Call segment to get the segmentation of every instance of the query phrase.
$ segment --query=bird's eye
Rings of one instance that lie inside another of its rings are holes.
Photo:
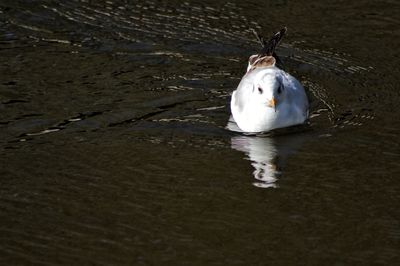
[[[278,92],[279,95],[282,91],[283,89],[283,87],[281,84],[278,88],[277,92]]]
[[[260,87],[258,87],[258,90],[261,95],[263,93],[263,89]]]

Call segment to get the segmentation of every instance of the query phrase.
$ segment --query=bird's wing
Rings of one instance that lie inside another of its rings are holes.
[[[263,39],[261,39],[263,46],[263,47],[259,53],[260,57],[265,56],[273,56],[276,48],[285,34],[287,30],[287,28],[285,27],[280,30],[280,31],[276,33],[267,41],[266,41]],[[257,35],[259,39],[260,41],[260,39],[259,35]]]
[[[273,35],[267,42],[261,35],[254,31],[257,38],[263,47],[257,55],[252,55],[249,59],[249,64],[247,70],[247,72],[253,69],[260,67],[266,67],[275,66],[277,61],[281,65],[281,61],[277,55],[276,56],[275,50],[277,46],[287,31],[286,27]]]

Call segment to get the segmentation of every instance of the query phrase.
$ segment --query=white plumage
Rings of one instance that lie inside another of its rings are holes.
[[[237,89],[233,92],[231,100],[231,109],[232,115],[239,128],[245,132],[253,133],[269,131],[275,129],[301,124],[307,120],[309,106],[307,97],[303,87],[298,80],[289,74],[275,66],[275,58],[274,49],[286,31],[286,28],[274,35],[267,43],[260,39],[264,46],[263,50],[257,55],[250,56],[247,72],[243,77]]]

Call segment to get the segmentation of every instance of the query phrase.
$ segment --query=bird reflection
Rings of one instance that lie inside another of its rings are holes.
[[[277,188],[278,186],[277,182],[282,173],[282,170],[286,162],[288,156],[296,151],[306,139],[310,138],[311,136],[307,134],[287,134],[296,132],[299,133],[305,129],[300,128],[300,132],[299,132],[299,128],[290,128],[289,130],[281,131],[280,132],[285,134],[273,134],[261,136],[254,136],[238,135],[231,138],[231,147],[236,150],[244,152],[254,168],[253,175],[255,179],[253,183],[254,186],[264,188]],[[226,128],[232,131],[243,133],[236,125],[233,120],[230,120]]]
[[[280,163],[278,151],[273,139],[269,137],[243,136],[236,136],[231,138],[231,148],[244,152],[247,156],[255,170],[253,172],[254,177],[256,180],[253,184],[258,187],[267,188],[274,188],[278,187],[276,182],[281,173],[280,168]]]

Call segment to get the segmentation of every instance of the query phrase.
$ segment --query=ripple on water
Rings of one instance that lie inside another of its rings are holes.
[[[382,82],[389,73],[396,73],[395,68],[383,71],[369,66],[369,59],[361,63],[350,55],[332,50],[303,48],[310,42],[332,47],[324,36],[313,37],[309,29],[292,30],[278,51],[286,70],[298,78],[308,91],[311,102],[311,118],[306,126],[261,136],[247,136],[224,129],[229,116],[229,98],[245,71],[247,58],[259,48],[251,29],[267,33],[285,20],[299,26],[308,19],[296,21],[322,4],[307,5],[287,1],[243,3],[141,1],[76,1],[10,2],[0,4],[0,66],[0,123],[1,149],[0,229],[2,236],[0,253],[16,264],[164,264],[170,264],[178,259],[181,264],[209,264],[217,260],[225,264],[279,264],[279,259],[287,264],[296,264],[298,256],[314,262],[349,258],[350,264],[378,262],[386,264],[397,255],[394,243],[399,237],[398,224],[395,219],[397,196],[398,127],[392,115],[400,98],[396,83]],[[337,32],[337,20],[315,27],[330,27]],[[261,8],[275,11],[267,16],[260,16]],[[288,5],[308,6],[304,14],[298,6],[290,9]],[[361,13],[357,12],[347,17],[356,20]],[[350,34],[350,24],[341,17],[348,24],[342,30]],[[370,35],[366,29],[357,39]],[[376,15],[368,14],[368,22]]]

